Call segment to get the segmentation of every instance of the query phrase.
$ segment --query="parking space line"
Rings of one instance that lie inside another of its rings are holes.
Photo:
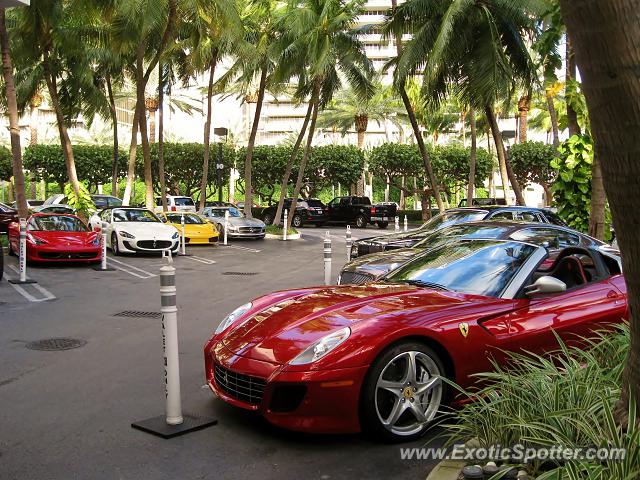
[[[41,302],[56,299],[55,295],[43,287],[38,284],[29,284],[32,286],[44,296],[41,298],[37,298],[29,293],[25,288],[18,284],[9,283],[14,289],[30,302]],[[17,274],[19,274],[19,270],[12,265],[8,265],[9,268]]]
[[[110,262],[113,262],[117,265],[113,265],[114,268],[120,271],[122,271],[131,275],[142,279],[146,279],[151,278],[157,276],[157,275],[147,271],[126,263],[116,259],[110,256],[109,259]],[[136,273],[135,271],[139,272],[141,273]]]
[[[201,257],[195,256],[191,255],[193,256],[188,256],[184,257],[184,258],[209,265],[212,265],[218,262],[208,259]]]
[[[225,246],[223,244],[223,246],[227,248],[233,248],[246,251],[253,253],[258,253],[262,250],[252,248],[235,245],[231,245],[229,244]]]

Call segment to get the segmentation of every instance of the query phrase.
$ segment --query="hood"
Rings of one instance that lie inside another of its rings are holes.
[[[137,237],[161,239],[170,239],[177,230],[174,226],[156,222],[119,222],[112,225],[119,231],[125,231]]]
[[[260,220],[254,218],[248,219],[250,218],[230,217],[229,222],[230,225],[240,227],[240,226],[249,227],[259,227],[264,228],[266,224]]]
[[[97,234],[91,231],[83,232],[55,231],[30,231],[29,232],[34,238],[42,240],[52,245],[75,246],[84,246],[92,242],[96,238]]]
[[[344,266],[342,271],[359,272],[368,273],[373,275],[377,278],[395,269],[405,262],[422,252],[422,249],[406,248],[373,253],[355,259]]]
[[[198,235],[211,234],[215,233],[214,227],[212,223],[208,222],[204,224],[185,224],[185,235]],[[180,232],[182,227],[181,228],[181,224],[170,223],[174,227]]]
[[[335,286],[308,291],[271,304],[225,334],[222,341],[226,349],[235,354],[276,364],[286,364],[314,342],[338,329],[368,320],[383,321],[385,317],[408,314],[412,310],[420,310],[421,317],[427,321],[430,315],[434,321],[447,314],[447,309],[468,305],[468,297],[461,294],[431,290],[408,285],[388,284],[370,284],[359,286]],[[474,297],[480,303],[484,297]]]
[[[372,237],[361,240],[359,243],[382,245],[386,246],[391,245],[395,246],[398,248],[410,247],[422,239],[432,231],[425,229],[415,229],[405,232],[401,232],[384,235],[376,237]]]

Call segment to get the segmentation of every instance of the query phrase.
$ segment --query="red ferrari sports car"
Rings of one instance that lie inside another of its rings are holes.
[[[277,292],[246,303],[224,318],[204,348],[206,381],[218,398],[239,407],[260,412],[269,422],[285,428],[313,432],[354,432],[365,430],[389,440],[412,439],[422,434],[438,412],[453,401],[452,390],[441,378],[445,377],[464,387],[472,387],[474,373],[491,370],[490,357],[504,362],[504,351],[543,352],[557,348],[554,331],[567,341],[627,318],[626,288],[618,255],[603,248],[572,247],[561,250],[552,263],[546,262],[548,251],[542,246],[516,240],[462,240],[442,245],[416,256],[378,282],[355,286],[316,287]]]
[[[76,216],[68,214],[34,214],[27,220],[27,261],[44,261],[48,262],[65,261],[99,262],[101,258],[100,234],[92,231]],[[15,222],[9,225],[9,253],[14,254],[19,251],[19,224]]]

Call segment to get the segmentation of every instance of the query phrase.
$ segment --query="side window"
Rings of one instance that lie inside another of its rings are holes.
[[[498,220],[512,220],[514,219],[513,212],[509,211],[503,211],[495,214],[490,217],[491,219]]]
[[[545,242],[547,242],[550,249],[555,250],[579,245],[580,241],[580,237],[577,235],[559,230],[548,228],[526,228],[510,234],[510,238],[514,240],[525,241],[541,245]]]
[[[349,198],[345,197],[344,197],[340,199],[340,206],[348,206],[349,204]]]
[[[532,211],[524,211],[518,213],[518,219],[527,222],[540,222],[541,220],[537,213]]]
[[[110,220],[110,218],[111,210],[106,210],[102,212],[101,219],[102,221],[109,222]]]

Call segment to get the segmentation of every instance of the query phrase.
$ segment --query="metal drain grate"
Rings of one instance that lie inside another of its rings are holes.
[[[257,272],[235,272],[229,271],[227,272],[222,272],[222,275],[244,276],[251,276],[256,275],[259,273]]]
[[[74,349],[84,346],[87,342],[85,340],[70,338],[49,338],[30,342],[25,345],[28,349],[44,351],[58,351]]]
[[[150,311],[136,311],[132,310],[130,311],[123,311],[112,315],[118,317],[139,318],[160,318],[162,313]]]

